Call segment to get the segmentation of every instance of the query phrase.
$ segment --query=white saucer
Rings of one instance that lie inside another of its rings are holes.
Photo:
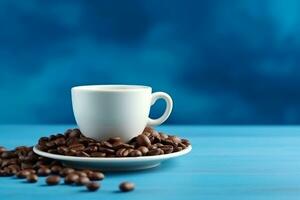
[[[125,171],[140,170],[152,168],[158,166],[161,162],[166,160],[184,155],[190,152],[192,149],[191,145],[184,150],[177,152],[173,153],[154,156],[133,157],[117,158],[105,158],[85,157],[81,157],[67,156],[49,153],[41,151],[35,147],[33,149],[34,152],[39,155],[45,157],[62,161],[66,166],[77,168],[85,168],[96,169],[106,171]]]

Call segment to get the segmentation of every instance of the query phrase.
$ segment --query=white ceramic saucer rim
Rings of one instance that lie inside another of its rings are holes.
[[[126,162],[130,161],[135,162],[142,161],[140,162],[149,161],[162,160],[180,156],[184,155],[188,153],[192,150],[192,146],[190,144],[187,148],[181,151],[173,153],[160,155],[152,156],[135,157],[131,157],[117,158],[119,157],[111,158],[103,158],[87,157],[83,157],[67,156],[63,155],[53,154],[39,150],[36,146],[34,146],[33,151],[37,154],[44,157],[60,160],[67,161],[85,161],[96,162],[94,161],[103,162],[118,162],[118,163],[122,162]]]

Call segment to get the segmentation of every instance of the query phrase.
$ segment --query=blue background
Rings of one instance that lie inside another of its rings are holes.
[[[70,88],[75,85],[90,84],[105,84],[114,83],[151,85],[155,91],[166,91],[173,97],[175,105],[173,113],[167,123],[176,124],[295,124],[300,123],[300,13],[300,0],[256,0],[170,1],[158,0],[144,1],[134,0],[128,1],[120,0],[116,1],[54,0],[24,0],[17,1],[1,0],[0,8],[0,123],[74,123],[70,98]],[[152,116],[157,116],[161,114],[164,104],[160,102],[153,109]]]

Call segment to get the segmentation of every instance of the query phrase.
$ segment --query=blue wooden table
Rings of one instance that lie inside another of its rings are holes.
[[[87,192],[84,187],[68,186],[46,186],[42,177],[37,184],[29,184],[22,180],[9,177],[0,179],[0,200],[15,200],[40,199],[47,200],[68,199],[105,200],[122,199],[145,200],[168,199],[172,200],[183,199],[208,200],[212,199],[223,200],[268,199],[277,200],[300,199],[300,127],[258,126],[217,126],[213,127],[205,126],[162,126],[157,129],[190,139],[193,149],[191,153],[183,157],[163,163],[160,167],[151,170],[126,173],[106,173],[107,178],[102,183],[102,188],[96,192]],[[34,145],[39,137],[63,131],[73,126],[27,126],[1,125],[0,130],[0,145],[12,148],[18,145]],[[119,183],[125,180],[136,182],[136,190],[129,193],[117,193]]]

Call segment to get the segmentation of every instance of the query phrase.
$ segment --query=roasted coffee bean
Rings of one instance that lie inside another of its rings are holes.
[[[174,147],[174,152],[177,152],[183,150],[183,148],[181,147]]]
[[[161,139],[165,140],[166,138],[167,140],[169,136],[167,134],[163,133],[159,133]]]
[[[66,176],[71,173],[75,172],[76,171],[72,168],[62,168],[64,169],[60,171],[60,175],[64,177],[65,176]]]
[[[34,183],[38,181],[38,176],[35,174],[30,174],[26,177],[27,181],[27,182],[32,183]]]
[[[61,146],[66,144],[66,142],[65,138],[61,137],[59,138],[58,138],[54,141],[57,146]]]
[[[147,126],[147,128],[146,126],[143,132],[147,132],[152,133],[154,129],[151,127]]]
[[[6,151],[7,151],[5,147],[1,146],[0,147],[0,154]]]
[[[83,157],[89,157],[91,156],[87,153],[83,151],[79,151],[81,152],[77,152],[76,155],[76,156]]]
[[[57,148],[57,152],[60,154],[64,155],[68,153],[69,149],[68,148],[64,146],[61,146]]]
[[[138,150],[134,150],[130,152],[129,155],[129,156],[134,157],[138,157],[143,155],[141,151]]]
[[[90,182],[86,184],[86,186],[89,191],[95,191],[99,189],[100,188],[100,184],[96,182]]]
[[[173,146],[171,145],[164,145],[161,147],[159,148],[164,151],[164,154],[168,154],[173,152]]]
[[[103,173],[99,172],[93,172],[88,174],[88,178],[93,181],[99,180],[103,180],[105,177]]]
[[[39,140],[38,148],[43,151],[56,154],[81,157],[129,157],[158,155],[171,153],[183,150],[190,145],[189,141],[185,139],[181,139],[176,136],[170,136],[164,133],[160,133],[150,127],[146,127],[143,133],[133,138],[127,143],[122,142],[119,137],[111,138],[107,140],[97,141],[93,139],[85,137],[79,130],[80,129],[67,130],[64,135],[60,134],[53,135],[49,137],[44,137]],[[40,159],[32,151],[32,147],[19,147],[16,155],[14,152],[8,153],[2,152],[0,159],[9,159],[18,157],[22,169],[34,167],[36,170],[42,166],[35,164],[35,161]],[[7,167],[7,161],[1,161],[0,166],[4,167],[3,162]],[[42,164],[45,166],[49,166],[49,164]],[[29,156],[29,152],[31,152]]]
[[[101,152],[108,154],[114,154],[115,152],[115,150],[108,148],[104,147],[100,147],[99,146],[98,151]]]
[[[51,170],[47,167],[42,167],[38,169],[37,174],[39,176],[48,176],[51,172]]]
[[[124,157],[128,156],[133,150],[134,149],[125,149],[122,153],[122,155],[120,156]]]
[[[81,151],[85,149],[85,146],[81,144],[73,144],[68,147],[72,150],[78,151]]]
[[[106,153],[102,152],[95,152],[91,153],[91,156],[94,157],[105,157],[106,155]]]
[[[109,138],[108,141],[110,144],[121,143],[122,143],[121,138],[119,137],[112,137],[114,138]]]
[[[56,146],[55,142],[50,140],[50,141],[47,142],[46,145],[48,148],[52,148]]]
[[[30,174],[32,173],[28,170],[22,170],[20,171],[16,174],[16,177],[21,179],[24,178],[25,178]]]
[[[20,171],[20,167],[18,165],[14,164],[13,165],[9,165],[7,168],[9,169],[11,173],[16,174]]]
[[[95,145],[93,146],[88,146],[87,149],[86,147],[84,151],[90,153],[97,152],[98,151],[98,147]]]
[[[78,178],[79,180],[79,175],[75,173],[71,173],[69,174],[65,177],[64,182],[66,184],[72,184],[76,182],[77,180]]]
[[[143,155],[146,155],[148,153],[149,149],[148,148],[144,146],[140,146],[139,148],[138,146],[138,150],[141,152],[142,152]]]
[[[112,144],[111,144],[107,141],[105,141],[101,143],[101,146],[105,148],[112,148],[113,147]]]
[[[154,149],[150,150],[147,154],[147,155],[152,156],[164,154],[163,150],[159,149]]]
[[[54,174],[59,174],[62,169],[62,167],[58,165],[53,165],[51,168],[51,173]]]
[[[128,192],[134,190],[135,186],[133,183],[129,182],[124,182],[119,185],[119,189],[123,192]]]
[[[190,144],[189,140],[185,139],[181,139],[181,141],[184,145],[189,146]]]
[[[75,173],[80,177],[88,177],[87,173],[86,173],[83,171],[75,171],[77,172],[73,172]]]
[[[10,168],[6,167],[2,170],[5,170],[3,171],[5,176],[14,176],[15,174],[14,173]]]
[[[146,146],[147,147],[151,145],[151,140],[150,142],[149,138],[145,135],[142,134],[138,136],[137,139],[137,144],[140,146]]]
[[[173,143],[177,144],[181,142],[181,139],[179,137],[175,136],[169,136],[169,140],[170,138],[173,142]]]
[[[46,179],[46,183],[49,185],[56,185],[60,183],[60,176],[54,175],[50,175],[52,176],[48,176]]]
[[[81,185],[85,185],[90,182],[90,179],[87,177],[80,177],[76,180],[75,184],[76,182],[76,185],[81,186]]]
[[[81,133],[79,129],[74,129],[70,131],[68,135],[68,137],[73,138],[71,137],[76,137],[76,138],[80,136]]]
[[[182,149],[185,149],[186,148],[186,144],[185,146],[184,144],[180,142],[179,144],[178,142],[178,147],[182,147]]]

